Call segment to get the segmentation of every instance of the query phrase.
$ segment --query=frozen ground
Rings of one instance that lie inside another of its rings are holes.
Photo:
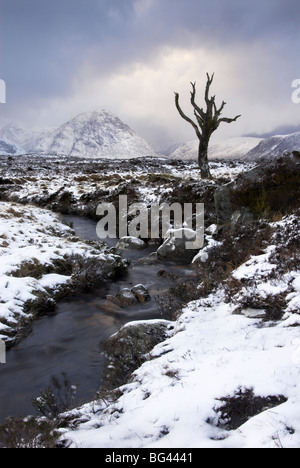
[[[276,274],[278,267],[278,254],[282,246],[280,242],[288,229],[290,236],[299,236],[299,223],[293,215],[272,225],[273,233],[271,245],[260,255],[254,256],[232,273],[231,279],[240,282],[236,290],[229,295],[225,287],[221,287],[206,298],[187,305],[178,321],[169,323],[169,338],[154,348],[147,361],[135,372],[131,383],[121,388],[122,396],[116,401],[109,403],[95,402],[82,408],[77,416],[86,420],[78,429],[63,435],[73,440],[72,447],[139,448],[208,448],[300,448],[300,405],[299,392],[300,360],[299,317],[300,297],[300,272],[287,268],[284,274]],[[272,319],[269,307],[273,300],[275,304],[284,297],[285,308],[279,320]],[[134,323],[126,326],[138,326]]]
[[[149,203],[159,201],[164,194],[172,189],[176,191],[179,184],[194,183],[201,183],[199,169],[195,162],[187,161],[172,161],[162,158],[145,158],[117,163],[106,160],[92,160],[69,158],[47,157],[31,156],[16,158],[12,161],[0,156],[2,182],[5,182],[0,193],[2,198],[23,203],[35,203],[57,210],[57,203],[62,195],[70,198],[69,203],[73,203],[76,214],[85,213],[88,198],[98,197],[98,202],[102,199],[121,190],[125,192],[129,187],[134,189],[142,200]],[[241,162],[216,161],[211,163],[211,171],[213,176],[220,180],[229,182],[233,180],[240,174],[254,167],[255,163]],[[156,180],[155,175],[159,175],[160,179]]]
[[[283,218],[275,212],[269,226],[272,234],[269,241],[235,268],[226,279],[217,281],[218,286],[201,299],[188,303],[178,319],[168,323],[168,339],[151,350],[146,362],[134,372],[132,380],[120,389],[121,396],[113,399],[108,395],[74,411],[74,429],[62,430],[62,439],[70,439],[72,447],[136,448],[140,447],[173,448],[209,447],[300,448],[299,394],[300,356],[300,336],[299,212]],[[93,248],[73,238],[72,232],[50,211],[26,205],[32,203],[58,211],[93,215],[99,201],[113,200],[121,193],[130,195],[130,200],[147,202],[202,200],[206,194],[207,217],[211,225],[206,231],[208,244],[197,256],[198,261],[212,265],[218,258],[210,258],[213,246],[221,250],[224,239],[219,237],[212,208],[215,190],[253,167],[251,163],[212,162],[213,182],[199,181],[199,172],[195,163],[152,158],[147,160],[123,161],[121,166],[109,161],[61,160],[57,158],[44,159],[33,156],[22,159],[2,159],[0,218],[1,268],[0,336],[9,336],[9,328],[14,328],[24,313],[23,305],[39,292],[66,284],[71,278],[51,271],[51,264],[67,255],[77,254],[92,257],[96,254]],[[49,266],[50,270],[34,276],[24,274],[32,263]],[[199,283],[199,290],[208,279],[204,277]],[[137,327],[138,322],[126,326]]]
[[[113,262],[115,256],[108,253],[105,249],[101,250],[86,244],[75,237],[72,229],[64,224],[57,214],[32,206],[24,206],[9,202],[0,202],[0,338],[10,341],[20,327],[21,323],[28,322],[31,317],[28,306],[41,299],[46,303],[46,298],[56,294],[62,286],[71,285],[72,273],[67,276],[59,272],[67,269],[68,259],[80,258],[85,259],[93,259],[97,262]]]
[[[58,217],[50,211],[35,207],[35,205],[62,213],[96,216],[97,205],[102,201],[114,201],[119,193],[132,195],[131,201],[140,200],[148,203],[160,201],[169,194],[175,197],[180,183],[184,187],[187,183],[202,184],[196,163],[184,163],[171,161],[161,158],[142,158],[132,161],[122,161],[122,164],[104,160],[89,160],[72,158],[44,157],[32,155],[12,158],[0,157],[1,167],[0,180],[0,243],[1,267],[0,336],[9,340],[11,335],[19,326],[20,321],[28,319],[27,305],[38,298],[47,289],[54,291],[70,281],[70,275],[58,275],[55,264],[77,255],[87,258],[101,255],[91,247],[74,239],[74,232],[62,223]],[[220,179],[230,181],[239,174],[254,165],[233,163],[218,162],[212,165],[212,172]]]

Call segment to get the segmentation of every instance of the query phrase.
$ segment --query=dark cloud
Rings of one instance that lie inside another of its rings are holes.
[[[60,86],[66,86],[74,70],[88,57],[92,57],[96,64],[105,70],[110,67],[119,65],[121,61],[138,59],[162,44],[182,45],[187,46],[190,42],[215,43],[226,47],[232,42],[267,40],[275,37],[291,35],[296,43],[295,33],[299,37],[299,0],[271,0],[244,2],[237,0],[154,0],[143,14],[137,5],[143,5],[144,0],[39,0],[0,0],[1,22],[1,70],[13,84],[22,75],[23,85],[30,89],[30,83],[34,82],[35,93],[57,92]]]
[[[114,21],[110,18],[110,9],[106,7],[108,2],[96,0],[64,0],[60,1],[32,0],[1,0],[0,4],[1,20],[1,60],[0,65],[2,75],[13,89],[15,99],[18,100],[26,94],[40,96],[54,95],[65,90],[74,71],[81,65],[84,58],[93,44],[97,43],[101,50],[101,45],[113,32]],[[128,14],[122,1],[111,2],[117,7],[124,19]]]
[[[282,88],[286,87],[288,94],[290,81],[296,78],[300,30],[299,25],[300,7],[299,0],[255,0],[249,1],[231,0],[47,0],[0,0],[0,77],[7,82],[8,102],[4,111],[13,119],[13,114],[29,107],[43,107],[52,99],[64,99],[70,90],[74,77],[83,76],[85,67],[94,74],[103,77],[115,74],[127,67],[138,62],[149,63],[162,47],[194,48],[202,47],[225,55],[239,47],[247,54],[247,48],[256,43],[259,56],[257,63],[261,68],[250,77],[244,76],[240,80],[260,79],[260,73],[265,76],[279,70],[278,76],[274,77],[277,87],[280,79]],[[262,54],[266,54],[265,69],[261,70]],[[273,46],[274,57],[269,56]]]
[[[152,7],[144,18],[140,18],[140,29],[149,34],[155,39],[170,38],[184,41],[192,35],[197,38],[207,42],[227,45],[231,42],[241,41],[266,40],[283,35],[296,33],[299,38],[299,17],[300,9],[298,0],[255,0],[249,1],[229,0],[160,0],[154,2]]]

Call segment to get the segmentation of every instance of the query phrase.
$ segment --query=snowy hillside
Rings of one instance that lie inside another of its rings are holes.
[[[72,229],[64,224],[58,216],[50,211],[30,206],[23,207],[13,203],[0,202],[0,229],[1,255],[0,278],[1,292],[0,315],[0,339],[13,343],[20,327],[34,319],[35,311],[32,306],[41,294],[45,305],[50,290],[58,292],[60,286],[70,286],[75,278],[69,275],[62,274],[57,262],[62,261],[66,263],[76,255],[83,262],[94,258],[96,266],[102,265],[103,279],[110,270],[113,271],[119,258],[104,247],[99,245],[99,249],[89,246],[84,242],[74,238],[74,233]],[[81,285],[77,284],[74,286],[77,292]],[[21,223],[23,230],[19,230]],[[92,278],[96,278],[95,271]]]
[[[245,137],[238,137],[236,138],[232,138],[214,143],[211,144],[209,148],[209,158],[212,159],[227,159],[225,158],[236,159],[243,158],[247,154],[263,140],[259,138]],[[171,158],[183,160],[193,160],[198,158],[198,141],[196,139],[185,143],[177,148],[170,156]]]
[[[9,142],[23,149],[21,153],[27,152],[34,146],[34,142],[37,138],[47,134],[54,129],[48,128],[29,128],[21,127],[17,125],[11,123],[0,129],[0,139],[5,140],[3,141]]]
[[[28,149],[37,153],[48,154],[58,154],[67,156],[91,158],[127,159],[136,157],[147,156],[155,156],[154,150],[140,137],[117,117],[104,110],[100,112],[83,113],[79,115],[52,132],[38,138],[32,142],[32,147]]]
[[[63,125],[56,129],[32,129],[22,128],[16,125],[10,124],[4,127],[0,131],[0,136],[3,140],[8,141],[25,149],[27,153],[52,154],[57,154],[65,156],[92,158],[125,159],[147,156],[156,156],[155,151],[140,137],[117,117],[104,110],[99,112],[94,112],[82,113]]]
[[[300,132],[292,134],[281,136],[280,135],[269,138],[263,140],[254,148],[246,155],[246,159],[255,159],[275,157],[281,156],[285,152],[290,152],[296,150],[300,151]]]
[[[131,382],[120,389],[121,397],[116,401],[110,402],[100,401],[84,406],[80,415],[84,423],[66,435],[72,440],[72,447],[141,448],[299,448],[300,439],[299,406],[299,319],[300,277],[299,272],[291,266],[284,274],[279,273],[280,254],[285,237],[296,242],[299,237],[299,219],[292,215],[272,224],[273,234],[270,245],[261,254],[253,256],[232,273],[229,284],[230,295],[226,297],[226,290],[220,288],[206,298],[189,303],[178,320],[174,322],[155,321],[157,325],[166,326],[168,337],[150,352],[147,362],[134,372]],[[281,320],[273,321],[271,317],[280,301],[283,307]],[[126,325],[125,330],[139,326],[141,322],[134,322]]]
[[[237,137],[217,142],[212,144],[209,150],[209,157],[216,159],[228,158],[233,159],[237,159],[241,158],[253,148],[254,148],[263,140],[259,138],[245,137]]]
[[[0,155],[20,155],[25,153],[25,150],[16,145],[3,140],[0,140]]]

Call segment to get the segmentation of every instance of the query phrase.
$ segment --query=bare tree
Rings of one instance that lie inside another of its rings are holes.
[[[211,77],[207,73],[207,81],[205,95],[206,111],[198,106],[195,101],[196,95],[196,83],[191,83],[192,87],[191,96],[191,103],[194,109],[194,115],[196,118],[196,122],[187,116],[182,110],[179,103],[179,94],[175,92],[175,101],[177,109],[181,117],[192,125],[199,140],[199,145],[198,160],[202,179],[211,179],[212,177],[210,171],[208,160],[208,148],[210,139],[212,135],[218,128],[222,122],[229,123],[235,122],[242,115],[239,115],[232,119],[228,118],[220,118],[221,114],[226,104],[223,100],[221,107],[217,108],[215,101],[216,96],[209,97],[211,84],[214,78],[214,73]]]

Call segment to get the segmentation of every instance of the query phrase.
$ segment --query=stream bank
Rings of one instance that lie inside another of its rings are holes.
[[[65,374],[71,383],[78,386],[73,406],[78,406],[93,399],[102,384],[102,376],[105,365],[104,344],[110,336],[116,333],[127,323],[133,321],[160,319],[164,318],[156,300],[160,295],[164,296],[174,284],[173,276],[157,274],[163,269],[168,269],[174,273],[184,275],[188,269],[171,264],[167,267],[159,263],[152,265],[135,264],[140,258],[148,255],[155,250],[153,246],[142,251],[134,250],[124,252],[123,256],[132,262],[127,275],[115,281],[111,281],[96,290],[65,298],[59,301],[55,310],[40,317],[34,322],[31,333],[7,352],[7,364],[0,367],[1,386],[0,391],[0,422],[9,416],[22,417],[35,413],[31,401],[38,397],[51,383],[51,378]],[[114,297],[124,288],[131,288],[142,283],[150,294],[151,300],[128,307],[113,304],[106,296]],[[98,240],[96,232],[96,222],[90,219],[76,216],[65,216],[64,220],[71,224],[78,237],[86,241]],[[114,247],[115,241],[110,241],[110,247]]]

